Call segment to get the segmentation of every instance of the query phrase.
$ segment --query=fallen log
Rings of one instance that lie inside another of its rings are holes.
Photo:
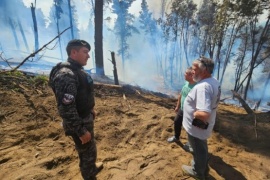
[[[245,101],[238,93],[233,90],[230,91],[234,94],[232,95],[237,98],[241,104],[244,109],[245,109],[248,114],[254,114],[254,112]]]
[[[254,118],[254,128],[256,140],[258,140],[257,125],[257,117],[255,113],[249,106],[241,96],[236,92],[232,90],[230,91],[234,94],[232,95],[237,98],[242,105],[242,106],[246,111],[246,112]]]

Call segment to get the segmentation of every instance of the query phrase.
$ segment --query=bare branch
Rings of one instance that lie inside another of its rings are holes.
[[[7,59],[2,56],[3,52],[1,52],[0,55],[0,59],[7,63],[7,65],[11,68],[12,68],[8,61],[9,60],[13,58],[11,58]]]
[[[64,30],[54,38],[42,47],[36,51],[25,58],[18,66],[11,70],[11,72],[15,71],[16,70],[22,65],[31,57],[33,57],[38,53],[45,48],[56,39],[60,36],[66,31],[72,27],[69,27]]]

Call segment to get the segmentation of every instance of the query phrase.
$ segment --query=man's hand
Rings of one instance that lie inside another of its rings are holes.
[[[194,118],[199,119],[205,122],[207,122],[207,121],[210,117],[210,113],[209,112],[201,111],[195,111],[193,115],[194,115]]]
[[[79,137],[82,142],[82,144],[84,144],[90,141],[91,141],[91,135],[89,131],[87,131],[83,136]]]

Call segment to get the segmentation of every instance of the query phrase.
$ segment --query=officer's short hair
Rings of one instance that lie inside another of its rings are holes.
[[[75,49],[78,50],[82,47],[86,47],[90,52],[91,47],[89,43],[83,40],[78,39],[74,39],[70,41],[69,41],[66,48],[67,55],[69,56],[71,52],[71,49]]]

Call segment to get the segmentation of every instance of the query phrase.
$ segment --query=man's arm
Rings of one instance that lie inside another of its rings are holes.
[[[55,87],[55,91],[58,104],[58,110],[61,117],[63,118],[65,130],[69,130],[74,133],[80,137],[84,135],[88,132],[86,128],[84,127],[83,126],[83,122],[81,118],[80,118],[78,114],[75,100],[77,93],[78,83],[76,75],[69,69],[68,68],[64,68],[60,70],[60,72],[56,74],[54,81]],[[83,137],[82,143],[84,139],[88,140],[90,138],[87,136],[88,138]]]
[[[175,112],[177,113],[180,107],[181,103],[181,92],[178,97],[178,99],[177,104],[175,108]]]
[[[207,122],[208,118],[209,120],[210,114],[209,112],[201,111],[195,111],[194,114],[194,118],[199,119],[205,122]]]
[[[205,122],[207,122],[210,117],[211,113],[211,97],[208,91],[207,90],[207,86],[203,85],[205,86],[201,86],[199,90],[197,91],[196,106],[197,110],[193,113],[194,117],[195,118],[199,119]]]
[[[88,130],[84,135],[80,137],[80,139],[82,142],[82,144],[84,144],[90,141],[91,141],[91,134]],[[94,107],[91,111],[92,115],[93,115],[93,119],[95,119],[96,115],[96,110],[95,112]]]

